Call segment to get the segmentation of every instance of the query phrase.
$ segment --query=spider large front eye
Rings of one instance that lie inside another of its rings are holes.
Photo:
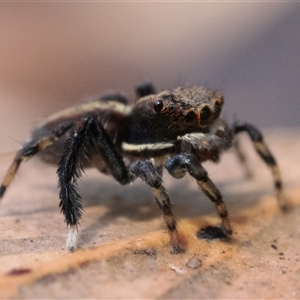
[[[163,101],[161,100],[156,100],[154,103],[153,107],[155,111],[156,112],[160,112],[162,110],[163,106]]]
[[[188,122],[190,122],[194,120],[196,116],[196,113],[195,112],[191,110],[191,111],[188,112],[185,116],[185,120]]]
[[[206,125],[209,120],[211,115],[211,111],[209,107],[208,106],[204,106],[201,111],[200,114],[200,124],[202,125]]]

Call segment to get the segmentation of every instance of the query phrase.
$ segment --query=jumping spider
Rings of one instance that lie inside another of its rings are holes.
[[[30,139],[16,155],[8,170],[0,188],[0,197],[2,197],[15,175],[21,163],[40,152],[45,161],[55,163],[55,153],[61,153],[57,169],[60,202],[59,206],[70,229],[66,245],[69,250],[74,250],[76,245],[78,225],[82,215],[82,200],[78,190],[77,181],[85,167],[96,167],[100,172],[112,175],[120,184],[129,184],[139,177],[151,187],[157,203],[163,214],[170,235],[171,253],[177,253],[183,251],[177,230],[176,221],[171,209],[171,203],[163,185],[162,176],[163,166],[174,178],[181,178],[188,172],[196,181],[199,187],[214,204],[221,220],[225,234],[232,235],[232,229],[227,210],[221,194],[209,177],[201,163],[208,160],[218,162],[222,153],[234,145],[236,133],[247,132],[258,154],[271,170],[279,204],[284,209],[285,203],[282,193],[282,183],[278,167],[260,132],[251,124],[239,121],[227,123],[219,117],[224,101],[222,95],[212,90],[197,86],[181,87],[155,94],[152,84],[146,83],[136,87],[138,99],[133,105],[128,105],[125,97],[119,94],[113,94],[102,97],[95,101],[71,107],[51,115],[39,124],[34,130]]]

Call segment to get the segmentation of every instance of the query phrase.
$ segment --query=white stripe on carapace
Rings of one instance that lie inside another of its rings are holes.
[[[124,142],[122,144],[122,150],[128,152],[135,152],[148,151],[152,151],[168,149],[174,147],[175,143],[175,141],[173,142],[166,142],[154,143],[136,144],[131,144]]]
[[[86,114],[87,113],[93,112],[95,110],[112,110],[117,113],[119,113],[125,116],[126,116],[131,113],[132,107],[117,101],[107,101],[109,102],[93,101],[95,102],[90,102],[79,105],[74,106],[57,112],[49,116],[43,121],[38,124],[38,127],[42,127],[50,123],[63,118],[75,117]]]

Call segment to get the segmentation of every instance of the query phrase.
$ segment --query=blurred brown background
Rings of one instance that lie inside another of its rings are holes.
[[[114,3],[81,3],[0,3],[0,97],[1,101],[0,136],[1,149],[9,151],[17,149],[35,122],[52,112],[66,107],[90,96],[111,90],[124,91],[133,98],[133,88],[136,84],[150,79],[159,89],[172,88],[180,84],[202,84],[225,93],[226,104],[223,115],[229,119],[236,117],[250,121],[261,127],[300,126],[300,98],[300,59],[300,3]]]

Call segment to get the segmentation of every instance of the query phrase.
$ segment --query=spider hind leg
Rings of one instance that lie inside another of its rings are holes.
[[[12,182],[22,162],[27,160],[48,147],[53,144],[53,142],[60,138],[63,135],[73,126],[73,122],[67,121],[62,123],[57,126],[47,134],[43,135],[39,137],[35,137],[25,144],[25,145],[22,149],[18,151],[5,176],[0,187],[0,199],[2,198],[11,182]]]

